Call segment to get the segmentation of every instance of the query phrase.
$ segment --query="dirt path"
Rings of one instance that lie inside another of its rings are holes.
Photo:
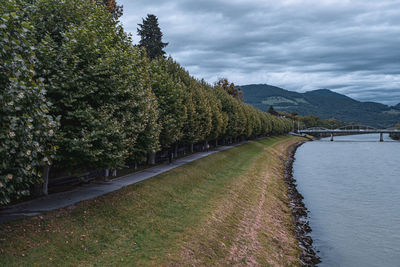
[[[254,254],[257,251],[261,249],[262,247],[258,239],[258,232],[262,225],[262,217],[264,202],[265,204],[267,182],[271,174],[268,172],[265,177],[265,179],[262,184],[261,198],[256,208],[246,210],[244,215],[242,219],[239,224],[239,231],[234,243],[230,250],[229,257],[229,262],[235,263],[239,262],[243,259],[246,259],[246,265],[253,266],[257,266],[258,264]],[[240,242],[244,240],[247,242]]]
[[[288,148],[299,140],[289,139],[264,148],[264,152],[258,156],[249,170],[233,182],[227,190],[225,195],[220,198],[215,204],[215,210],[204,225],[193,230],[193,234],[186,241],[180,253],[180,258],[173,265],[179,266],[183,265],[204,266],[212,265],[225,266],[288,266],[300,265],[297,259],[299,251],[293,232],[292,218],[289,207],[289,201],[283,176],[284,164]]]

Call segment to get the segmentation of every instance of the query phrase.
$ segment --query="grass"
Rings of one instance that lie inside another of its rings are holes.
[[[77,266],[112,265],[145,266],[229,265],[234,264],[242,265],[287,266],[300,265],[297,259],[300,252],[293,236],[294,231],[283,178],[283,160],[287,155],[287,147],[299,141],[299,137],[274,137],[250,143],[215,154],[175,169],[153,178],[96,199],[82,202],[75,206],[8,224],[0,225],[0,266],[52,266],[56,265]]]

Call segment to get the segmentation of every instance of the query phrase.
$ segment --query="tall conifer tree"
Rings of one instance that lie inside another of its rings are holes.
[[[143,24],[138,24],[140,28],[137,29],[138,34],[142,37],[139,43],[140,46],[146,48],[147,56],[151,59],[166,55],[163,49],[169,44],[162,42],[162,37],[163,35],[159,27],[158,18],[154,15],[148,13],[147,18],[143,19]]]

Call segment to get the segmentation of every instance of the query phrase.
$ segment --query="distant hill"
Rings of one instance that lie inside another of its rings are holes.
[[[301,93],[290,91],[274,86],[263,84],[253,84],[249,85],[241,86],[245,102],[264,111],[268,111],[268,108],[272,105],[276,111],[295,112],[301,115],[314,115],[324,119],[334,118],[346,122],[353,122],[371,126],[381,126],[385,127],[394,125],[400,121],[400,103],[393,107],[378,103],[372,102],[361,102],[341,94],[333,92],[327,89],[322,89]]]

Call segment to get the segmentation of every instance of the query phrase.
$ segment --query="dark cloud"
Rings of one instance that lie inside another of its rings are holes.
[[[238,84],[266,83],[301,92],[322,88],[327,88],[363,101],[376,101],[388,104],[396,104],[400,102],[400,2],[396,0],[369,1],[365,0],[288,0],[276,1],[254,0],[203,0],[139,1],[119,0],[124,6],[124,15],[121,20],[127,30],[132,33],[135,43],[140,39],[136,35],[137,24],[149,13],[158,15],[165,42],[169,42],[166,52],[172,56],[196,77],[203,78],[212,83],[220,77],[226,77]]]

